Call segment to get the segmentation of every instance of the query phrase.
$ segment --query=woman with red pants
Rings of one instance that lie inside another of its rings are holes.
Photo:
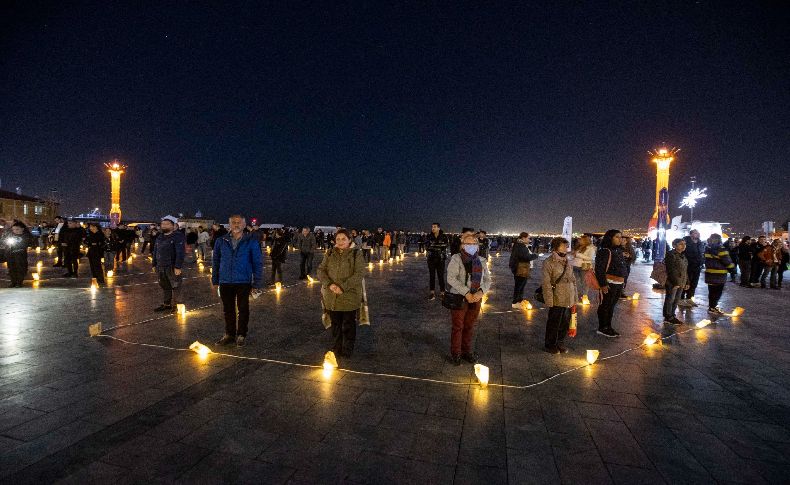
[[[477,361],[477,356],[472,347],[475,325],[479,316],[482,299],[489,289],[491,284],[490,276],[485,261],[477,255],[479,247],[478,241],[472,233],[463,238],[461,252],[452,256],[449,262],[447,270],[447,280],[448,290],[443,299],[443,305],[451,310],[451,320],[452,324],[451,339],[451,352],[450,359],[453,364],[457,366],[461,364],[461,358],[473,364]]]

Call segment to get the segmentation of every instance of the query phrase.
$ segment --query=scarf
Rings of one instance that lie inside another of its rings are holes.
[[[470,276],[470,280],[469,285],[472,292],[473,293],[477,292],[480,288],[482,279],[483,269],[481,258],[476,255],[472,256],[468,255],[463,249],[460,253],[463,264]]]

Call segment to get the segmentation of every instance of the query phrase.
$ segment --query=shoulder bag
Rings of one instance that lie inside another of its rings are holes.
[[[543,292],[543,288],[541,284],[535,291],[534,297],[536,301],[540,302],[545,304],[545,300]],[[556,286],[563,277],[566,272],[568,265],[567,260],[560,275],[551,285],[553,291],[556,287]]]

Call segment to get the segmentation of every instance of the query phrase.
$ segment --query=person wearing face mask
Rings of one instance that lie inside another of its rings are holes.
[[[473,351],[472,346],[474,335],[474,328],[479,315],[483,298],[490,288],[491,282],[489,272],[484,260],[478,255],[479,243],[474,233],[467,233],[461,241],[460,252],[452,256],[449,262],[447,270],[447,277],[448,293],[444,296],[449,300],[447,305],[451,310],[451,321],[452,325],[451,336],[450,361],[457,366],[461,364],[461,358],[473,364],[477,361],[477,354]],[[450,304],[450,300],[457,300],[460,304]]]
[[[152,259],[152,266],[157,272],[160,286],[163,292],[163,304],[153,310],[160,312],[174,312],[180,296],[180,289],[182,281],[182,267],[185,255],[185,235],[177,229],[178,220],[173,216],[169,215],[162,218],[161,223],[161,233],[156,239]]]
[[[567,353],[567,349],[563,344],[569,328],[571,316],[571,309],[577,302],[577,293],[574,273],[567,257],[569,242],[560,236],[551,240],[550,247],[551,251],[550,255],[543,264],[542,287],[546,306],[549,310],[544,343],[544,350],[552,354]]]
[[[627,273],[626,261],[623,255],[622,245],[622,233],[616,229],[610,229],[604,234],[595,258],[595,274],[602,296],[597,312],[599,323],[598,334],[610,338],[619,337],[619,333],[612,328],[612,321],[615,308],[620,298]]]
[[[350,248],[351,236],[348,230],[340,228],[335,234],[335,246],[328,250],[320,264],[317,272],[321,285],[322,302],[325,310],[329,312],[334,343],[331,349],[336,356],[349,357],[353,355],[356,333],[356,316],[361,304],[363,291],[362,283],[365,265],[361,250]]]

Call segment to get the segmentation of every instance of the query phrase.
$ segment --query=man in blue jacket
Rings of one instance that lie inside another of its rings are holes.
[[[230,232],[218,238],[213,249],[212,272],[212,283],[215,287],[219,284],[219,293],[222,301],[225,321],[225,334],[217,343],[221,345],[227,345],[235,341],[239,348],[244,345],[249,323],[249,298],[252,290],[259,294],[263,277],[263,265],[259,241],[252,235],[244,233],[246,221],[241,215],[232,215],[229,220]],[[237,323],[237,306],[238,308],[238,326]]]
[[[179,298],[180,289],[182,281],[182,269],[185,253],[185,235],[178,230],[177,219],[173,216],[169,215],[162,218],[161,225],[162,233],[157,238],[153,249],[152,264],[158,275],[159,283],[163,291],[163,304],[153,310],[171,312],[175,311]]]

